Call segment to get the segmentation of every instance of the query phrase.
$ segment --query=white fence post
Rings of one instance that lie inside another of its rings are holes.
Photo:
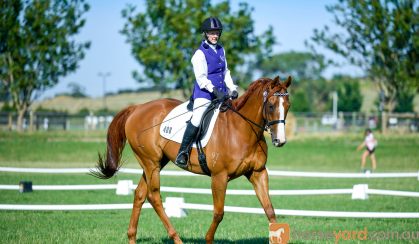
[[[353,186],[352,199],[359,199],[364,200],[368,199],[368,195],[367,193],[368,189],[368,185],[366,184],[358,184]]]
[[[180,197],[166,197],[165,202],[165,211],[168,217],[174,217],[178,218],[185,217],[187,216],[186,212],[183,208],[184,203],[185,205],[184,198]]]
[[[133,184],[132,180],[119,180],[117,184],[116,193],[118,195],[128,195],[132,194],[132,189],[131,187]]]

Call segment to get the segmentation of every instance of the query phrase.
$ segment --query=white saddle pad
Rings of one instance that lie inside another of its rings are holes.
[[[192,118],[192,112],[187,110],[187,104],[189,103],[188,101],[179,105],[172,110],[164,119],[160,127],[160,135],[165,138],[176,142],[181,143],[185,132],[188,121]],[[202,147],[206,146],[210,138],[217,118],[220,110],[219,109],[220,105],[215,109],[215,110],[208,129],[207,132],[201,141]],[[193,147],[197,147],[195,143],[193,143]]]

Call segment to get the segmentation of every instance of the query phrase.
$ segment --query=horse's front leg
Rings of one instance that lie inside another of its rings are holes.
[[[209,243],[213,243],[216,230],[220,222],[222,221],[224,213],[224,207],[225,197],[227,185],[227,175],[225,174],[219,174],[211,176],[211,184],[213,199],[214,210],[213,211],[213,220],[211,225],[206,235],[206,242]]]
[[[252,183],[253,186],[257,196],[265,212],[270,223],[275,223],[277,222],[273,206],[272,205],[269,194],[268,178],[268,174],[266,168],[265,168],[261,171],[253,171],[251,174],[247,176],[248,180]]]

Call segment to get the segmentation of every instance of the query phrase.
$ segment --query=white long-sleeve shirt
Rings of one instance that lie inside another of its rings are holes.
[[[208,73],[208,69],[206,59],[204,54],[199,48],[192,57],[191,61],[192,63],[195,76],[198,85],[201,89],[205,89],[212,93],[213,92],[214,84],[213,86],[211,82],[207,77]],[[237,87],[234,83],[227,65],[227,60],[225,60],[226,64],[226,68],[224,72],[224,80],[226,84],[227,87],[230,91],[237,90]],[[216,45],[209,44],[209,43],[205,41],[212,49],[216,52]]]

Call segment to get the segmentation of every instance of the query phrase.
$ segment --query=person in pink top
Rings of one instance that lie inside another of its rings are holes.
[[[357,147],[357,151],[361,150],[364,146],[366,149],[362,155],[361,162],[361,171],[365,173],[365,168],[366,160],[367,156],[370,156],[372,164],[372,170],[375,170],[377,165],[376,160],[375,153],[375,149],[377,145],[377,141],[374,137],[372,132],[371,129],[366,129],[365,132],[365,138],[363,142]]]

